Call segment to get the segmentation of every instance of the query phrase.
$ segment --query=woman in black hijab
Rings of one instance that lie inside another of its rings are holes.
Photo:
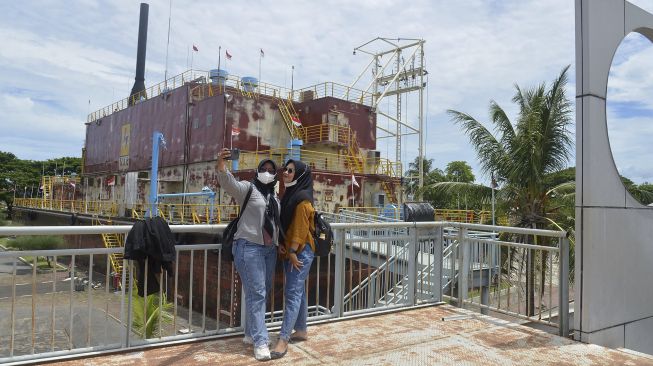
[[[288,344],[291,340],[302,341],[307,339],[307,304],[305,290],[305,282],[309,273],[315,250],[313,235],[315,228],[314,218],[315,212],[313,205],[313,182],[310,168],[301,161],[291,159],[285,163],[283,177],[285,192],[281,201],[281,224],[282,232],[285,233],[283,242],[279,247],[279,252],[284,255],[284,270],[286,278],[285,289],[285,309],[278,343],[271,352],[272,359],[281,358],[286,354]]]

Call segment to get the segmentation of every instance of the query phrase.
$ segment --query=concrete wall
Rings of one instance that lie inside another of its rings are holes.
[[[576,282],[574,327],[576,340],[613,347],[624,347],[653,355],[653,224],[653,210],[643,206],[630,196],[621,181],[611,152],[606,121],[606,99],[608,76],[613,57],[622,40],[628,33],[636,31],[653,40],[653,16],[625,1],[611,0],[576,0],[577,119],[576,212]]]

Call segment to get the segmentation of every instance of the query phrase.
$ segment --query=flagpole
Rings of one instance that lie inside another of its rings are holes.
[[[193,79],[193,72],[192,74],[193,66],[193,59],[195,50],[194,52],[194,49],[191,53],[191,62],[190,66],[191,74],[191,79]]]
[[[354,178],[355,180],[353,173],[352,174],[352,181],[351,185],[352,191],[352,207],[355,207],[355,202],[354,185]]]
[[[164,87],[167,92],[167,81],[168,61],[168,56],[169,44],[171,25],[171,16],[172,0],[170,0],[169,9],[169,20],[167,37],[166,52],[166,61],[165,65],[164,82]]]

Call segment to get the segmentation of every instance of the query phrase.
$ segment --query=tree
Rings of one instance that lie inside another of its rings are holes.
[[[406,192],[410,195],[416,195],[419,184],[419,163],[421,157],[417,156],[414,161],[409,163],[409,169],[405,172],[404,176],[406,177],[404,184],[406,188]],[[433,163],[433,159],[429,159],[423,158],[422,161],[423,172],[424,180],[426,180],[431,170]]]
[[[545,82],[534,88],[523,90],[516,85],[516,92],[512,100],[520,108],[516,123],[512,123],[503,109],[493,100],[490,104],[490,118],[497,135],[492,134],[483,124],[468,114],[452,110],[448,111],[454,122],[462,127],[476,151],[482,170],[485,174],[494,176],[501,187],[500,194],[505,204],[509,206],[513,222],[516,226],[532,228],[551,228],[550,188],[546,179],[547,175],[564,169],[568,161],[572,144],[572,140],[568,128],[572,121],[571,112],[571,103],[565,95],[565,88],[569,66],[566,66],[548,89]],[[527,290],[527,304],[528,314],[534,314],[533,266],[528,271]],[[531,256],[531,250],[527,250],[526,256]],[[543,260],[541,270],[547,261]],[[527,260],[531,265],[535,261]]]
[[[447,179],[450,181],[457,182],[472,183],[475,179],[472,169],[466,161],[451,161],[447,166],[445,170]]]

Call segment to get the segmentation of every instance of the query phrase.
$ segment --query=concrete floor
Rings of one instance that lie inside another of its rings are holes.
[[[310,326],[308,341],[291,345],[285,358],[267,363],[273,365],[355,365],[514,365],[653,365],[653,357],[624,350],[617,350],[580,343],[531,328],[446,305],[442,305]],[[192,343],[54,363],[61,366],[92,365],[216,365],[242,365],[259,364],[253,357],[252,347],[242,344],[240,336]],[[447,317],[463,316],[455,321]]]

